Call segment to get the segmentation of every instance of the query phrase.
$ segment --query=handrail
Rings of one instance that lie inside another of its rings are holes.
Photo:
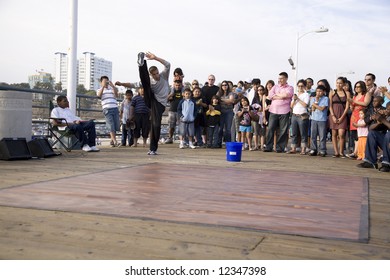
[[[16,91],[35,94],[51,95],[53,97],[58,95],[65,94],[63,92],[59,92],[39,89],[30,89],[11,86],[5,85],[0,85],[0,90],[7,91]],[[76,111],[78,116],[80,116],[82,112],[102,112],[101,108],[97,109],[84,107],[81,107],[81,100],[83,99],[87,100],[88,99],[100,100],[95,94],[94,96],[83,94],[76,94]],[[37,131],[42,133],[41,136],[44,135],[45,136],[48,134],[47,129],[42,126],[42,124],[47,124],[48,118],[51,112],[47,111],[40,116],[33,115],[32,124],[41,125],[40,127],[33,127],[38,129]],[[96,131],[98,137],[109,136],[109,135],[104,128],[104,126],[106,123],[103,114],[94,123],[98,126]],[[33,100],[32,109],[45,109],[50,110],[49,102],[47,100],[47,105],[43,104],[38,104],[39,102],[34,103],[34,101],[40,101],[38,100]],[[124,100],[121,98],[117,98],[118,103]],[[165,122],[162,127],[162,128],[167,126]],[[121,136],[121,132],[116,134]],[[161,133],[162,136],[167,133]]]
[[[0,85],[0,90],[7,91],[15,91],[36,94],[41,94],[53,97],[57,95],[65,94],[66,93],[53,91],[38,89],[30,89],[5,85]],[[93,99],[97,101],[99,99],[96,95],[94,96],[83,94],[78,93],[76,96],[76,113],[80,116],[82,112],[103,112],[99,107],[99,109],[83,107],[80,105],[82,104],[81,99],[89,100],[87,99]],[[45,112],[40,116],[35,115],[32,120],[32,124],[45,124],[47,123],[50,112]],[[49,101],[46,106],[46,104],[39,104],[39,100],[33,100],[32,108],[39,109],[45,109],[50,110]],[[106,123],[103,114],[100,119],[103,121],[94,121],[98,125],[103,125]],[[97,130],[97,136],[106,136],[108,133],[99,133],[99,130]],[[124,99],[118,98],[117,101],[120,102]],[[42,134],[46,136],[46,133]],[[116,135],[121,135],[120,133]]]

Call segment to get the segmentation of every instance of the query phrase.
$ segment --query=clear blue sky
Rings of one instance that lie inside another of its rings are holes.
[[[355,73],[345,75],[354,82],[363,78],[368,71],[376,74],[378,85],[387,85],[387,79],[390,74],[390,0],[359,1],[323,0],[300,1],[224,0],[209,1],[199,0],[181,1],[177,0],[155,1],[148,0],[138,1],[113,0],[109,1],[98,0],[94,1],[78,0],[78,55],[85,51],[93,52],[97,55],[113,62],[113,80],[128,81],[138,81],[136,56],[139,51],[150,51],[170,61],[173,68],[182,67],[186,82],[196,78],[204,82],[210,73],[216,74],[217,82],[226,79],[236,82],[241,79],[259,77],[264,82],[269,79],[276,80],[279,72],[284,71],[290,73],[290,82],[293,83],[293,73],[287,61],[291,54],[295,58],[297,32],[301,34],[324,26],[330,29],[328,33],[309,34],[300,40],[299,57],[299,78],[312,77],[316,80],[327,77],[333,87],[337,75],[351,71]],[[28,76],[41,69],[54,74],[54,52],[67,52],[69,41],[69,30],[70,0],[51,1],[47,0],[0,0],[0,26],[2,38],[0,46],[0,82],[14,83],[27,82]]]

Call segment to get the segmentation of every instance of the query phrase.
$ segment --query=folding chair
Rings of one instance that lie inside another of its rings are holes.
[[[54,148],[59,145],[63,148],[68,152],[75,148],[81,144],[79,140],[75,137],[74,133],[70,130],[69,125],[66,120],[67,119],[61,118],[56,118],[48,117],[48,130],[49,138],[51,138],[51,146]],[[50,101],[49,108],[50,114],[54,107],[52,101]],[[57,123],[65,124],[65,126],[58,126]]]

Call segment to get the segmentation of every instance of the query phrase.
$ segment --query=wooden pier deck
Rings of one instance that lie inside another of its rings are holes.
[[[367,260],[390,259],[390,175],[373,170],[362,170],[355,167],[357,162],[350,160],[269,153],[243,151],[242,162],[227,162],[224,149],[179,150],[177,144],[159,146],[159,156],[146,156],[147,148],[117,148],[103,147],[99,153],[69,152],[57,157],[19,161],[0,161],[0,259],[7,259],[360,259]],[[267,194],[256,193],[255,185],[267,181]],[[345,221],[338,224],[330,223],[346,211]],[[267,216],[266,224],[275,224],[274,228],[256,224]],[[299,220],[300,224],[290,224],[301,211],[304,218]],[[199,193],[205,194],[208,200],[192,200]],[[219,179],[225,183],[205,187],[208,183]],[[310,184],[323,185],[323,189],[310,188]],[[195,172],[190,177],[182,176],[184,172]],[[368,183],[368,193],[364,193],[364,182]],[[302,193],[297,193],[302,186],[308,186]],[[127,185],[140,187],[128,190]],[[367,223],[361,220],[366,212]],[[241,178],[233,179],[235,171]],[[181,182],[169,182],[181,177]],[[234,191],[237,185],[242,192]],[[324,224],[317,224],[321,218]],[[285,176],[277,176],[282,171]],[[340,229],[336,235],[334,228]]]

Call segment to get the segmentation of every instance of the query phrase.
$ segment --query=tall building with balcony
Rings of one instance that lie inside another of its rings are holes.
[[[84,52],[82,56],[79,61],[79,74],[78,83],[83,85],[88,90],[97,90],[100,86],[99,78],[104,75],[109,77],[110,80],[112,76],[112,62],[99,57],[95,56],[95,54],[91,52]]]
[[[82,56],[79,59],[77,65],[77,84],[82,84],[88,90],[97,90],[100,86],[99,78],[104,75],[108,76],[111,80],[112,74],[112,62],[99,57],[95,56],[95,53],[89,52],[84,52]],[[67,89],[67,74],[68,58],[66,53],[55,52],[55,83],[62,82],[62,89]]]
[[[67,87],[67,72],[68,62],[67,55],[66,53],[56,52],[55,55],[55,67],[54,78],[55,84],[60,83],[61,83],[62,89],[66,89]]]

